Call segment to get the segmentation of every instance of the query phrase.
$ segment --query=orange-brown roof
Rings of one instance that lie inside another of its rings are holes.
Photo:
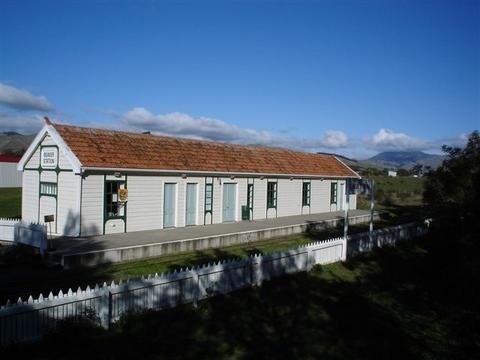
[[[358,177],[355,173],[332,155],[317,154],[294,151],[286,149],[261,146],[249,146],[144,134],[54,124],[53,126],[79,160],[83,167],[126,169],[189,171],[232,173],[242,173],[304,175],[334,177]]]

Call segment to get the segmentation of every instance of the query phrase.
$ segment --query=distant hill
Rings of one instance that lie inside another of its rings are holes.
[[[334,153],[330,153],[318,152],[320,154],[334,155],[335,156],[341,161],[358,173],[362,173],[368,168],[376,168],[383,171],[383,167],[373,163],[369,163],[368,161],[362,160],[358,160]]]
[[[13,132],[5,132],[0,134],[0,154],[11,154],[22,155],[24,151],[28,148],[30,144],[34,140],[35,135],[23,135]]]
[[[378,167],[386,168],[411,169],[414,165],[419,164],[433,168],[435,168],[439,166],[446,157],[441,155],[428,154],[421,151],[385,151],[387,152],[382,152],[364,161],[365,163],[374,165]]]
[[[357,172],[361,174],[365,172],[366,169],[371,168],[382,170],[385,168],[392,169],[403,169],[410,170],[414,165],[419,164],[433,168],[439,167],[446,156],[429,154],[419,151],[389,151],[380,153],[366,160],[356,160],[339,154],[331,153],[325,153],[319,152],[319,154],[326,154],[333,155]]]

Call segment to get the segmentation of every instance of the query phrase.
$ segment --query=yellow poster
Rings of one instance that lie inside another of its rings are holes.
[[[126,202],[128,199],[128,189],[118,189],[118,194],[119,202]]]

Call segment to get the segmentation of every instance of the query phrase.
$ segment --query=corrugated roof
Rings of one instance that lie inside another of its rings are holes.
[[[82,164],[83,167],[126,169],[189,171],[232,173],[274,174],[340,177],[357,177],[357,174],[332,155],[323,155],[262,146],[250,146],[188,139],[90,128],[86,128],[55,124],[53,126]]]

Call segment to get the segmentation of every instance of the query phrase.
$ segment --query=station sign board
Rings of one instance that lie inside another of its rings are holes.
[[[56,147],[45,147],[41,148],[40,160],[41,168],[44,169],[54,169],[57,167],[58,163],[58,148]]]

